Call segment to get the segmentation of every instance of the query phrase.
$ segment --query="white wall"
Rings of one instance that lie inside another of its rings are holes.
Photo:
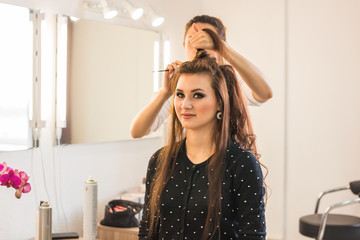
[[[360,17],[358,13],[360,6],[360,1],[354,0],[345,1],[309,0],[288,0],[288,34],[287,103],[286,114],[288,122],[286,130],[287,134],[286,205],[286,239],[307,239],[298,235],[298,218],[313,211],[318,192],[326,189],[343,185],[352,180],[359,180],[360,158],[360,93]],[[332,197],[326,198],[322,210],[331,201],[341,201],[350,197],[355,198],[349,194],[339,194]],[[360,205],[342,210],[360,216]]]
[[[172,59],[185,59],[182,47],[184,23],[196,14],[206,13],[221,17],[228,28],[228,40],[231,45],[254,63],[265,73],[274,89],[274,98],[260,108],[252,108],[251,112],[263,161],[269,169],[268,183],[272,190],[267,209],[268,237],[289,240],[308,239],[298,234],[298,220],[300,216],[312,213],[317,195],[322,190],[336,186],[341,186],[352,180],[359,179],[358,170],[360,166],[358,145],[360,138],[360,43],[360,18],[357,13],[360,4],[359,0],[338,1],[312,0],[274,0],[270,1],[252,0],[226,0],[182,1],[150,0],[156,8],[167,20],[161,30],[165,31],[164,37],[171,40]],[[120,182],[118,190],[136,185],[144,173],[134,169],[145,167],[148,156],[162,144],[161,140],[150,140],[87,145],[74,145],[56,149],[50,147],[43,149],[44,161],[47,171],[52,171],[51,162],[53,150],[56,159],[54,164],[61,164],[61,172],[62,200],[70,227],[81,233],[81,192],[82,182],[91,173],[102,182]],[[2,211],[0,223],[0,240],[5,233],[8,239],[21,239],[32,236],[34,226],[32,221],[37,203],[35,193],[41,198],[46,196],[42,182],[42,171],[37,150],[32,165],[31,156],[32,150],[0,154],[0,162],[7,161],[11,166],[29,171],[37,190],[18,201],[14,199],[12,191],[0,190],[0,204],[12,210]],[[20,214],[26,218],[19,223],[25,227],[21,233],[6,220],[9,216]],[[101,205],[119,192],[102,186],[99,194]],[[69,0],[67,8],[62,5],[58,7],[61,11],[76,12],[80,4]],[[339,201],[353,196],[344,193],[324,199],[324,205],[334,201]],[[113,167],[111,175],[103,174],[106,169],[97,165],[99,158],[105,165]],[[344,210],[360,216],[359,205]],[[56,228],[65,231],[61,213]],[[118,166],[130,162],[131,172]],[[38,2],[49,8],[50,3]],[[102,205],[99,210],[99,216],[102,216]],[[10,238],[19,233],[20,238]],[[19,0],[11,2],[28,2]],[[124,183],[124,179],[132,178]],[[137,149],[144,149],[143,153]]]

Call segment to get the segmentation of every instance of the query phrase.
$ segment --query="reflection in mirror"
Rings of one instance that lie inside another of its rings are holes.
[[[31,130],[29,127],[29,107],[32,96],[32,80],[33,42],[32,25],[30,21],[29,9],[0,3],[0,27],[1,31],[0,46],[0,64],[1,68],[0,75],[0,151],[5,151],[26,149],[32,147],[32,139]]]
[[[77,22],[69,22],[68,61],[67,110],[67,126],[63,131],[61,143],[83,143],[106,142],[131,139],[130,127],[133,117],[150,101],[154,87],[154,80],[152,71],[154,66],[154,43],[159,40],[159,33],[151,31],[130,28],[108,23],[85,20],[81,20]],[[159,132],[151,136],[159,136]]]

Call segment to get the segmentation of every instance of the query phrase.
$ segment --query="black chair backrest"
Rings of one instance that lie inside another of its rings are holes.
[[[350,182],[350,188],[353,193],[360,196],[360,181],[352,181],[354,182]]]

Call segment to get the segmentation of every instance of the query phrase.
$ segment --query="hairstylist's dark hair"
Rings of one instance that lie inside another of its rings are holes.
[[[214,155],[210,158],[207,168],[209,185],[208,196],[208,206],[207,217],[203,233],[202,239],[210,239],[217,234],[220,234],[219,228],[221,217],[221,194],[223,173],[227,147],[230,141],[237,141],[241,147],[252,152],[257,158],[258,156],[255,143],[255,139],[248,114],[247,107],[242,97],[240,87],[234,71],[231,66],[221,66],[203,50],[199,50],[194,60],[183,63],[179,69],[175,74],[171,87],[174,95],[179,78],[184,74],[204,74],[210,76],[211,84],[222,113],[222,119],[217,120],[217,124],[212,133],[212,140],[215,144],[215,148]],[[172,103],[171,112],[171,117],[170,134],[168,144],[160,152],[157,159],[154,180],[150,186],[150,199],[148,205],[148,219],[150,219],[148,237],[150,238],[156,230],[159,220],[161,197],[164,188],[173,172],[177,156],[185,138],[184,132],[181,123],[177,117]],[[221,43],[221,39],[216,40]]]
[[[212,25],[217,31],[217,33],[222,40],[225,41],[226,41],[226,28],[223,24],[221,20],[215,17],[207,15],[200,15],[196,16],[186,23],[185,28],[184,40],[188,30],[192,25],[194,23],[204,23]]]

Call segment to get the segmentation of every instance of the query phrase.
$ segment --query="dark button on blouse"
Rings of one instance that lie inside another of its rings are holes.
[[[266,232],[263,200],[265,191],[263,185],[263,180],[261,168],[257,160],[252,153],[242,150],[236,143],[232,143],[228,148],[225,164],[226,164],[222,187],[222,207],[220,229],[221,239],[265,239]],[[162,239],[166,240],[177,239],[201,239],[205,225],[207,215],[208,203],[207,198],[208,184],[207,170],[208,160],[202,163],[196,165],[191,162],[186,155],[185,143],[181,149],[175,162],[175,168],[161,196],[160,219],[157,234],[151,239]],[[147,187],[145,199],[145,206],[149,200],[148,195],[150,191],[150,183],[153,179],[154,169],[157,154],[154,154],[149,163],[147,178]],[[139,239],[147,239],[148,221],[145,207],[144,211],[143,218],[140,224]],[[212,239],[219,239],[216,236]]]

